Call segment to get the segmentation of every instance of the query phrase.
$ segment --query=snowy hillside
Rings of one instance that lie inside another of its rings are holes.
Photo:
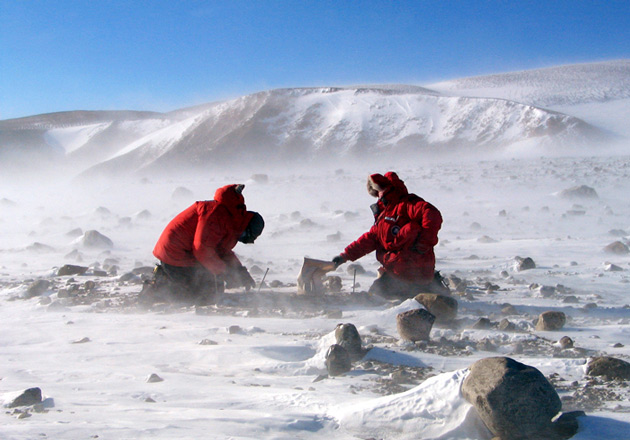
[[[96,112],[87,119],[84,112],[49,115],[0,122],[0,153],[27,166],[44,157],[47,165],[51,159],[60,166],[70,165],[75,174],[88,169],[86,175],[137,172],[142,170],[240,163],[244,160],[287,161],[300,162],[304,160],[401,156],[414,158],[419,155],[453,152],[493,153],[538,147],[538,153],[554,151],[559,145],[573,149],[606,139],[604,133],[578,118],[505,99],[447,96],[420,87],[400,86],[366,86],[346,88],[317,88],[281,89],[257,93],[231,100],[163,114],[139,113]],[[19,152],[34,152],[25,163]]]
[[[532,70],[458,79],[433,84],[428,87],[441,92],[458,96],[480,96],[506,99],[527,104],[555,110],[581,118],[590,123],[626,136],[630,136],[630,131],[627,122],[630,118],[630,60],[619,60],[608,62],[568,65]]]

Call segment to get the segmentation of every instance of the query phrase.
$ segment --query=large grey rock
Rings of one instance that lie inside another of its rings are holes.
[[[551,331],[558,330],[562,328],[566,322],[566,316],[564,312],[556,311],[547,311],[540,314],[536,323],[535,329],[538,331]]]
[[[600,376],[609,380],[613,379],[630,380],[630,363],[613,357],[604,356],[600,357],[596,357],[590,360],[587,366],[587,374],[593,376]]]
[[[398,331],[402,339],[408,340],[414,342],[424,340],[429,340],[430,332],[435,321],[435,316],[426,310],[424,309],[415,309],[400,313],[396,317]]]
[[[421,293],[416,295],[414,299],[425,307],[429,312],[435,316],[437,322],[441,323],[451,321],[457,317],[458,303],[456,299],[450,296],[432,293]]]
[[[561,400],[553,387],[539,370],[506,357],[492,357],[479,360],[470,367],[470,372],[462,384],[462,394],[466,400],[474,406],[483,422],[491,432],[502,440],[526,440],[563,438],[555,430],[552,420],[561,410]]]

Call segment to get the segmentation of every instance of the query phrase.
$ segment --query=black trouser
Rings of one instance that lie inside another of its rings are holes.
[[[388,299],[402,299],[413,298],[419,293],[427,293],[450,294],[449,289],[444,286],[440,280],[439,273],[434,274],[434,279],[428,283],[422,283],[407,281],[394,276],[388,272],[384,272],[381,276],[374,281],[369,290],[369,293],[375,295]]]
[[[212,274],[206,268],[199,264],[191,267],[182,267],[170,265],[162,262],[161,266],[169,282],[173,283],[178,287],[183,290],[186,296],[205,296],[224,292],[224,284],[223,279]]]

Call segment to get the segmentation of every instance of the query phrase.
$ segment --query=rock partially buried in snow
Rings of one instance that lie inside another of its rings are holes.
[[[19,395],[6,405],[7,408],[14,408],[24,406],[29,406],[42,403],[42,396],[41,389],[37,387],[33,387],[25,390]]]
[[[332,376],[337,376],[348,372],[352,367],[350,355],[345,348],[338,344],[332,344],[329,348],[326,354],[325,364],[329,375]]]
[[[558,434],[552,420],[561,410],[561,400],[553,387],[539,370],[506,357],[492,357],[479,360],[470,367],[470,373],[463,382],[461,390],[464,398],[473,405],[486,426],[493,434],[502,440],[549,439],[564,438]]]
[[[580,185],[563,190],[557,194],[559,197],[567,199],[597,199],[598,195],[594,188],[584,185]]]
[[[414,309],[397,314],[396,318],[398,331],[402,339],[408,340],[414,342],[424,340],[429,340],[430,336],[430,332],[435,321],[435,316],[426,310],[422,309]]]
[[[171,199],[176,200],[188,200],[192,199],[194,195],[192,191],[187,188],[183,187],[177,187],[173,192],[171,196]]]
[[[630,253],[630,250],[627,245],[620,241],[616,241],[612,243],[611,243],[604,247],[604,251],[608,253],[621,255]]]
[[[156,383],[161,382],[165,379],[163,379],[158,375],[154,373],[153,373],[147,378],[146,382],[149,383]]]
[[[37,280],[30,284],[26,292],[26,298],[32,298],[37,296],[41,296],[43,294],[51,288],[51,282],[47,280],[41,279]]]
[[[85,247],[92,248],[104,248],[108,249],[113,247],[113,241],[107,237],[99,232],[95,230],[88,230],[80,237],[73,242],[75,244],[79,244]]]
[[[458,303],[456,299],[447,295],[428,293],[421,293],[416,295],[414,299],[425,307],[429,312],[435,316],[436,322],[442,323],[451,321],[457,317]]]
[[[88,267],[73,265],[67,264],[63,266],[57,271],[57,276],[58,276],[81,275],[88,271]]]
[[[591,376],[599,376],[604,377],[609,380],[613,379],[630,380],[630,363],[623,360],[607,356],[600,357],[596,357],[590,360],[588,364],[586,373]]]
[[[536,265],[534,261],[529,257],[522,258],[522,257],[517,256],[516,258],[515,256],[516,264],[516,270],[519,271],[523,271],[532,269],[536,268]]]
[[[540,314],[537,321],[535,329],[538,331],[551,331],[558,330],[562,328],[566,322],[566,316],[563,312],[557,311],[547,311]]]

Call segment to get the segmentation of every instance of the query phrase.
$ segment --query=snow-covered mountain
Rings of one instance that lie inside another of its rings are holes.
[[[630,60],[617,60],[607,62],[567,65],[541,69],[465,78],[442,82],[430,85],[433,90],[456,96],[478,96],[500,98],[554,110],[578,117],[600,127],[630,137],[630,126],[627,122],[630,118]]]
[[[0,121],[0,157],[5,164],[10,162],[29,166],[37,160],[61,164],[71,162],[76,172],[88,169],[87,173],[125,173],[162,168],[197,165],[201,166],[229,164],[253,160],[278,161],[378,157],[416,157],[420,154],[459,151],[499,151],[519,145],[535,145],[550,149],[560,145],[568,146],[591,145],[610,136],[611,126],[594,125],[570,113],[543,107],[629,100],[630,96],[630,61],[570,66],[459,80],[433,85],[430,89],[403,85],[278,89],[167,113],[139,112],[67,112]]]

